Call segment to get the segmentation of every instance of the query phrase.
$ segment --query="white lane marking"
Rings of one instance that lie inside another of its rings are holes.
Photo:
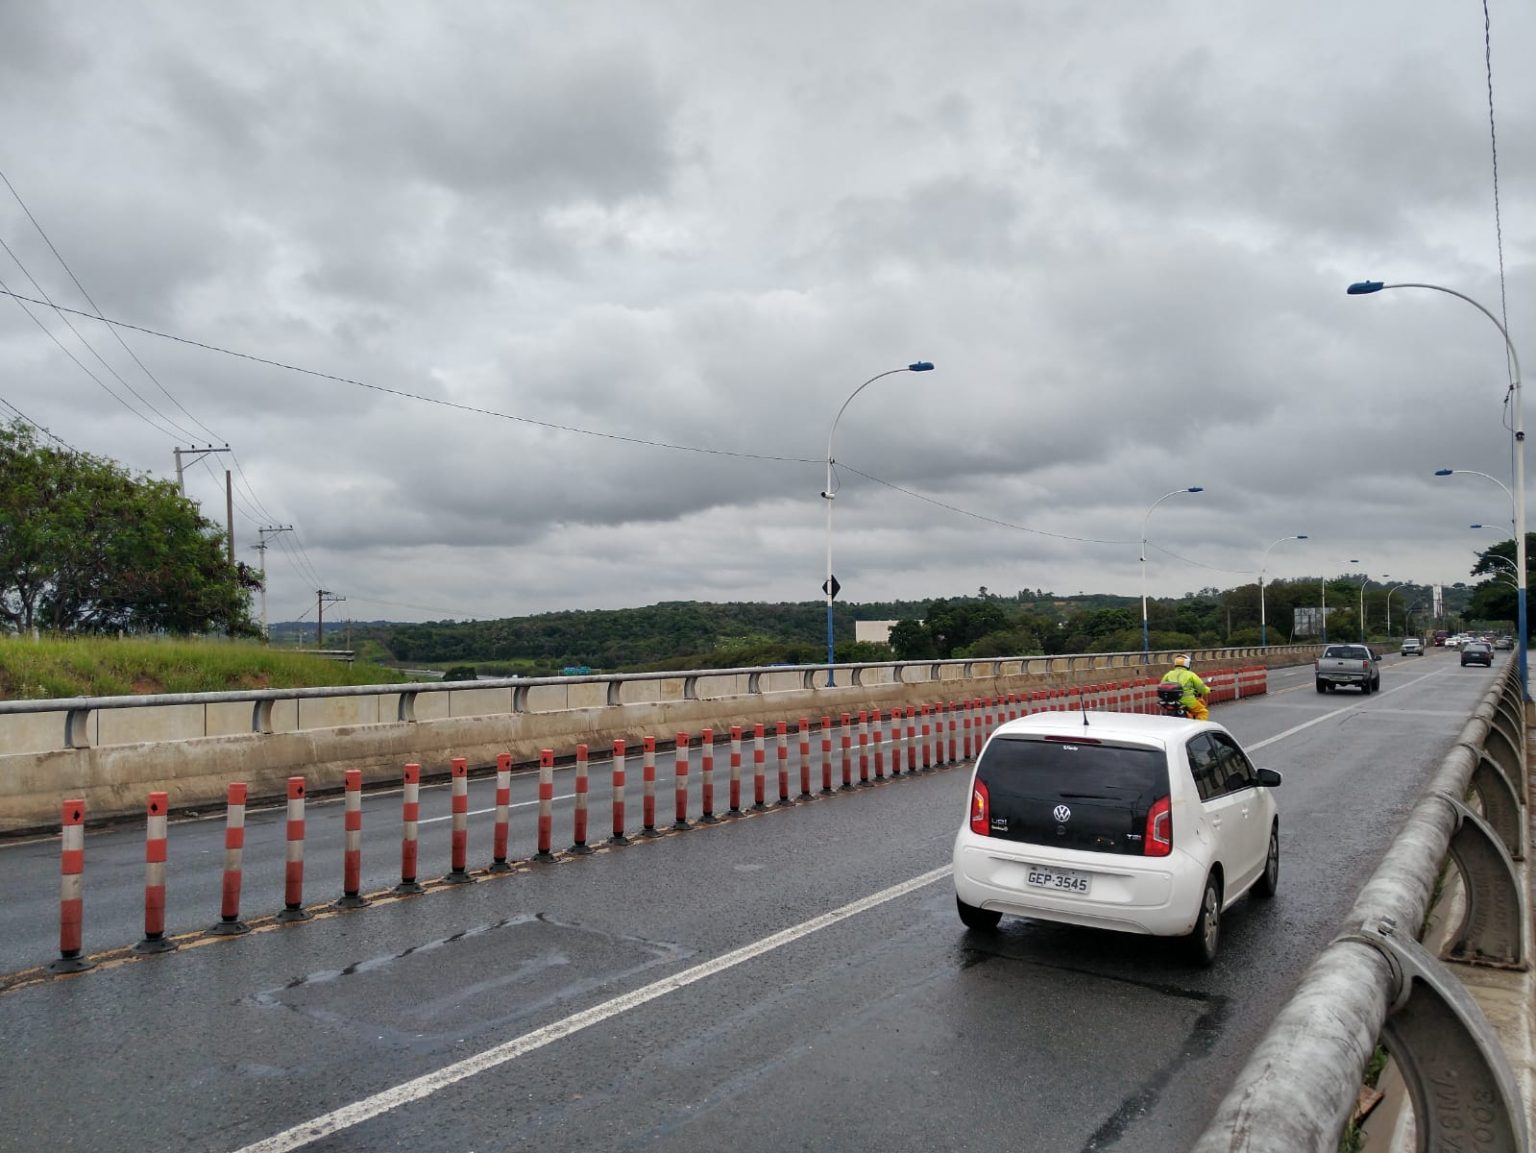
[[[536,800],[519,802],[509,804],[509,810],[539,805],[540,801]],[[452,814],[422,819],[416,823],[423,824],[451,820]],[[495,812],[495,806],[492,807],[468,811],[467,816],[481,815]],[[556,796],[551,799],[556,802],[574,798],[575,793]]]
[[[945,865],[667,977],[417,1078],[308,1121],[236,1151],[240,1153],[289,1153],[496,1067],[635,1008],[924,887],[950,874],[951,866]]]
[[[1261,741],[1245,745],[1246,749],[1257,750],[1280,741],[1325,721],[1362,709],[1368,698],[1362,698],[1359,703],[1343,707],[1309,720]],[[1379,690],[1372,698],[1378,698],[1403,690],[1423,680],[1441,675],[1444,669],[1418,677],[1389,689]]]

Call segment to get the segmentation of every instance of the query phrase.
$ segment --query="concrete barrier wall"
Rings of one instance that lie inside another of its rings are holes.
[[[92,821],[140,813],[148,790],[165,789],[174,810],[221,804],[228,781],[245,781],[252,801],[283,797],[287,776],[303,774],[311,794],[340,788],[346,768],[359,768],[367,784],[395,783],[408,760],[422,764],[424,778],[447,773],[451,757],[466,757],[475,768],[493,766],[497,754],[510,752],[517,764],[534,764],[542,747],[567,757],[584,741],[600,756],[619,738],[636,747],[647,734],[668,742],[676,732],[807,719],[815,726],[821,717],[982,697],[988,698],[1082,685],[1129,682],[1145,671],[1160,676],[1168,661],[1118,670],[1091,666],[1106,659],[1101,655],[1050,659],[1053,671],[1029,672],[1030,661],[986,662],[990,675],[977,677],[963,662],[861,669],[863,683],[806,688],[804,669],[771,669],[698,674],[689,699],[685,675],[623,683],[624,704],[609,704],[612,678],[531,685],[518,711],[515,684],[424,692],[415,698],[413,721],[399,721],[400,690],[271,700],[270,732],[252,732],[254,693],[243,699],[92,709],[79,747],[63,748],[68,702],[36,702],[37,711],[0,714],[0,833],[53,828],[62,799],[83,796]],[[1296,663],[1314,651],[1301,647],[1259,655],[1213,654],[1196,664],[1206,670]],[[925,678],[911,683],[901,678],[917,673]]]

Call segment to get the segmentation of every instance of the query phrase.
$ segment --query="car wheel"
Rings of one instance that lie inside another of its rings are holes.
[[[1219,946],[1221,906],[1220,886],[1214,874],[1208,875],[1202,895],[1199,913],[1193,929],[1187,938],[1188,951],[1192,960],[1200,967],[1208,967],[1214,962]]]
[[[1316,683],[1316,692],[1323,695],[1327,690],[1327,686],[1325,682],[1319,679]]]
[[[1001,913],[968,905],[956,895],[957,909],[960,919],[967,929],[982,931],[994,930],[1000,922]]]
[[[1360,686],[1363,695],[1369,695],[1372,691],[1372,683],[1368,680],[1364,680]]]
[[[1280,862],[1279,858],[1278,827],[1273,825],[1269,842],[1266,862],[1264,870],[1254,887],[1255,894],[1261,897],[1270,898],[1276,894],[1278,886]]]

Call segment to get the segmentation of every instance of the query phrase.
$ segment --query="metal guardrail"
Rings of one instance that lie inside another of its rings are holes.
[[[89,718],[94,711],[174,706],[251,705],[250,733],[272,734],[274,707],[282,702],[365,697],[398,697],[396,720],[415,723],[417,698],[423,694],[481,693],[502,689],[510,693],[505,713],[531,713],[530,698],[534,689],[602,685],[604,703],[612,707],[636,702],[626,692],[627,687],[658,682],[679,682],[682,701],[701,700],[700,682],[713,680],[746,681],[746,695],[763,696],[765,677],[789,676],[800,690],[821,691],[838,688],[931,683],[989,677],[1070,675],[1094,671],[1127,671],[1170,664],[1174,649],[1145,655],[1140,651],[989,658],[704,669],[625,674],[421,682],[381,685],[328,687],[0,701],[0,715],[63,713],[62,749],[90,748]],[[1190,650],[1197,664],[1210,665],[1275,654],[1310,655],[1317,646],[1304,644]],[[827,686],[828,672],[838,684]]]
[[[1510,1063],[1478,1005],[1443,960],[1526,970],[1530,965],[1523,931],[1530,914],[1514,860],[1524,858],[1525,805],[1530,793],[1519,680],[1512,666],[1486,694],[1408,817],[1404,829],[1360,893],[1347,920],[1350,927],[1322,951],[1251,1056],[1196,1145],[1193,1153],[1336,1153],[1378,1040],[1402,1072],[1414,1113],[1419,1150],[1477,1149],[1486,1153],[1528,1153],[1528,1119]],[[1446,857],[1458,868],[1466,890],[1466,911],[1442,959],[1418,942]],[[1471,790],[1482,800],[1481,818],[1462,804]]]

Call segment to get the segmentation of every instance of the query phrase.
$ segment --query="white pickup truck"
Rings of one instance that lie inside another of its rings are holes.
[[[1379,654],[1364,644],[1327,645],[1315,662],[1316,692],[1321,693],[1330,692],[1340,685],[1355,685],[1366,695],[1380,689]]]

